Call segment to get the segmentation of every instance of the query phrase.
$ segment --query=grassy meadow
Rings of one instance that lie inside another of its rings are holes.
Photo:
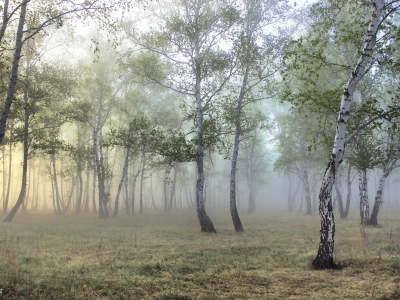
[[[0,222],[0,299],[347,299],[400,299],[400,217],[396,211],[382,210],[380,217],[380,226],[372,228],[359,226],[359,217],[354,213],[346,220],[341,220],[337,214],[335,253],[336,261],[342,266],[342,270],[314,271],[309,267],[316,254],[319,238],[319,218],[317,214],[310,217],[296,212],[291,214],[283,211],[259,211],[251,216],[241,212],[245,233],[234,233],[229,212],[220,210],[209,213],[219,233],[215,234],[200,233],[195,212],[182,211],[165,214],[161,212],[149,212],[142,216],[126,216],[122,214],[117,218],[110,218],[104,222],[94,215],[73,215],[61,216],[39,213],[18,214],[11,223]]]

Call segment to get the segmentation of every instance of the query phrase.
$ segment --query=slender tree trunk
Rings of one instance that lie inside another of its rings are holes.
[[[177,173],[177,163],[175,163],[173,178],[173,184],[171,189],[170,200],[169,204],[168,211],[171,211],[172,209],[174,196],[175,196],[176,183]],[[175,208],[176,210],[176,206],[175,204]]]
[[[63,211],[63,215],[65,215],[67,213],[73,197],[74,186],[75,187],[77,181],[76,178],[74,178],[72,184],[68,199],[67,204],[65,207]]]
[[[88,161],[87,164],[86,176],[85,191],[85,199],[84,212],[87,213],[89,212],[89,193],[90,171],[90,165]]]
[[[29,85],[29,58],[27,61],[27,72],[25,89],[24,94],[24,113],[25,111],[23,138],[23,165],[22,180],[22,184],[20,192],[18,199],[16,203],[10,212],[4,220],[4,222],[11,222],[18,210],[21,205],[24,202],[26,194],[27,177],[28,159],[28,151],[29,147],[28,143],[29,125],[30,109],[28,106],[28,101],[27,88]],[[25,8],[26,10],[26,3]],[[1,137],[1,131],[0,134]]]
[[[128,168],[129,160],[129,149],[127,149],[127,151],[124,163],[122,175],[118,188],[116,197],[115,201],[114,210],[113,216],[116,217],[118,213],[119,200],[120,192],[121,192],[123,183],[126,177]]]
[[[382,198],[383,189],[384,189],[387,177],[388,177],[395,166],[395,162],[394,160],[391,164],[385,171],[382,175],[379,181],[378,187],[376,193],[375,200],[372,213],[371,214],[369,221],[369,225],[378,225],[377,218],[378,220],[379,209],[382,203],[383,203]]]
[[[137,178],[139,175],[142,169],[142,165],[143,161],[142,159],[139,166],[138,165],[138,170],[136,174],[133,177],[132,191],[130,192],[132,193],[131,200],[131,208],[132,216],[134,215],[134,211],[135,195],[135,189]]]
[[[154,193],[153,189],[152,180],[153,176],[151,176],[150,179],[150,191],[152,203],[152,209],[153,207],[156,211],[157,209],[157,208],[154,202]]]
[[[83,187],[83,183],[82,174],[81,170],[78,170],[78,175],[77,173],[79,187],[78,200],[77,198],[76,209],[75,214],[79,214],[82,206]],[[75,186],[75,183],[74,184]]]
[[[92,195],[92,199],[93,213],[97,214],[96,201],[96,174],[94,169],[93,172],[93,178]]]
[[[360,203],[360,211],[361,225],[368,225],[369,223],[369,202],[368,195],[367,174],[367,170],[365,169],[360,169],[359,172],[359,183]]]
[[[25,22],[28,0],[23,0],[21,3],[20,14],[17,32],[16,35],[16,42],[13,61],[11,74],[11,78],[5,102],[0,120],[0,144],[1,144],[5,135],[6,124],[11,107],[14,95],[15,89],[18,79],[18,74],[19,62],[21,55],[22,45],[23,29]]]
[[[197,175],[198,177],[196,185],[196,200],[197,214],[202,232],[208,232],[217,233],[211,220],[207,214],[205,209],[204,196],[203,192],[204,190],[204,174],[203,131],[203,111],[201,89],[202,75],[200,56],[200,40],[197,38],[195,42],[195,69],[196,77],[195,90],[196,112],[196,136],[197,144],[196,148],[197,156],[196,160],[197,168]]]
[[[127,215],[131,214],[129,212],[129,198],[128,187],[129,177],[128,175],[129,165],[128,163],[127,176],[126,174],[125,187],[125,207],[126,215]]]
[[[8,205],[10,193],[10,186],[12,175],[12,135],[13,127],[11,127],[10,131],[9,150],[9,169],[8,174],[7,193],[5,199],[3,202],[3,214],[7,214],[8,209]]]
[[[236,180],[237,162],[239,150],[239,146],[241,131],[241,123],[242,121],[241,114],[243,106],[243,100],[245,95],[246,89],[248,82],[248,76],[250,68],[250,61],[247,61],[240,92],[236,109],[235,128],[235,134],[233,148],[232,158],[231,163],[230,186],[230,210],[231,216],[234,226],[236,232],[240,232],[244,231],[244,229],[239,216],[236,203]],[[249,198],[249,205],[248,212],[249,214],[253,213],[253,208],[254,200],[251,195]],[[249,33],[249,22],[247,22],[247,27],[246,36],[250,38]],[[247,54],[247,60],[248,58],[248,52]]]
[[[319,195],[319,212],[321,220],[320,240],[318,253],[312,264],[315,269],[331,269],[337,267],[333,260],[335,226],[334,217],[332,209],[332,188],[335,180],[335,176],[339,166],[343,159],[345,144],[345,138],[347,122],[350,115],[349,112],[354,91],[358,83],[364,75],[366,67],[371,55],[376,42],[376,36],[380,21],[381,13],[385,5],[385,0],[378,0],[371,3],[371,17],[366,38],[361,56],[345,87],[340,107],[340,112],[338,118],[338,123],[336,131],[335,141],[331,157],[326,168]]]
[[[55,164],[55,157],[54,153],[51,155],[53,170],[54,189],[55,195],[57,197],[55,197],[57,208],[57,213],[59,214],[63,213],[62,212],[60,205],[60,197],[58,189],[57,176]]]
[[[167,187],[167,178],[168,172],[167,174],[168,168],[167,162],[165,165],[165,171],[163,185],[163,192],[164,208],[164,212],[168,212],[168,204]]]
[[[343,203],[341,194],[339,186],[336,179],[334,186],[336,193],[337,202],[338,206],[338,210],[341,218],[344,218],[344,214]]]
[[[140,188],[140,209],[139,214],[142,215],[143,213],[143,189],[144,177],[145,169],[146,159],[146,155],[145,151],[142,151],[142,169],[141,173]]]

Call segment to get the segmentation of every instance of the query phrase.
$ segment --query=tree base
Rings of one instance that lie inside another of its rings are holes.
[[[243,232],[244,230],[240,219],[236,208],[235,207],[232,211],[231,209],[231,215],[234,226],[236,232]]]
[[[201,228],[201,232],[217,233],[210,218],[206,215],[199,219]]]
[[[333,262],[333,258],[325,259],[324,259],[317,257],[317,259],[316,257],[312,263],[312,266],[314,270],[324,270],[329,269],[336,270],[341,268],[336,264]]]

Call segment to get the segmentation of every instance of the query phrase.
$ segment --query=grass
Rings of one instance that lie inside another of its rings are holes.
[[[400,219],[396,212],[383,211],[380,217],[381,227],[360,227],[358,216],[352,215],[346,220],[337,219],[335,253],[335,259],[343,268],[337,271],[315,271],[310,268],[311,261],[315,257],[319,239],[319,217],[279,211],[260,211],[250,217],[242,211],[241,217],[246,232],[238,234],[234,232],[229,213],[219,211],[210,214],[218,233],[214,234],[201,233],[195,213],[183,211],[168,214],[154,213],[133,217],[124,215],[104,221],[93,215],[70,215],[63,217],[47,214],[18,214],[12,223],[0,223],[0,299],[7,299],[334,299],[400,299]]]

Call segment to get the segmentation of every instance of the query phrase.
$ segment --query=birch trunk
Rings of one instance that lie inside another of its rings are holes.
[[[18,27],[16,35],[16,42],[14,55],[11,74],[11,78],[5,102],[0,120],[0,144],[1,144],[5,135],[6,124],[11,107],[14,95],[15,89],[18,79],[18,74],[19,62],[21,55],[22,45],[23,29],[25,21],[26,16],[27,6],[29,0],[24,0],[21,4],[21,8],[19,20]]]
[[[335,225],[334,217],[332,209],[332,189],[335,179],[335,175],[338,168],[343,159],[345,143],[344,145],[346,131],[347,121],[350,115],[349,112],[354,91],[358,83],[364,75],[366,66],[371,56],[373,48],[376,42],[376,35],[379,28],[381,13],[385,4],[385,0],[378,0],[371,3],[371,17],[366,39],[361,56],[345,87],[340,107],[336,132],[335,141],[331,157],[326,168],[319,195],[319,212],[321,220],[320,240],[318,253],[312,264],[315,269],[331,269],[337,267],[333,260]]]
[[[358,171],[359,177],[359,181],[360,211],[361,225],[368,225],[369,223],[369,202],[368,195],[367,174],[367,170],[365,169],[361,169]]]
[[[95,156],[95,162],[97,174],[98,184],[99,200],[98,198],[99,208],[99,218],[106,218],[109,216],[108,212],[107,201],[107,197],[105,187],[105,183],[104,174],[105,176],[104,168],[104,164],[102,144],[102,122],[101,118],[102,114],[102,102],[103,92],[100,86],[99,99],[99,105],[97,119],[97,125],[94,131],[93,136],[93,148]],[[99,134],[99,140],[97,139]]]
[[[202,81],[201,74],[202,74],[200,57],[200,41],[197,35],[195,42],[195,74],[196,78],[195,87],[196,115],[196,123],[197,127],[196,130],[197,148],[196,146],[197,154],[196,162],[197,166],[197,175],[198,177],[196,185],[196,203],[197,213],[202,233],[203,232],[210,232],[217,233],[211,220],[208,216],[205,209],[204,197],[203,193],[204,189],[204,182],[205,178],[204,174],[203,141],[203,110],[201,92],[201,85]],[[198,8],[196,8],[196,14],[198,17],[199,13]]]
[[[382,196],[383,190],[385,186],[386,180],[387,178],[395,167],[398,167],[395,165],[395,161],[393,161],[389,167],[385,170],[380,179],[379,182],[376,194],[372,213],[371,214],[369,222],[369,225],[378,225],[378,224],[377,220],[380,207],[383,202],[382,200]]]
[[[145,167],[146,159],[146,155],[145,151],[142,151],[142,168],[141,172],[140,189],[140,207],[139,214],[142,215],[143,213],[143,189],[144,177]]]
[[[115,201],[114,210],[113,216],[116,217],[118,213],[119,199],[120,193],[122,189],[122,186],[127,174],[127,172],[129,161],[129,149],[127,149],[127,151],[124,163],[122,175],[118,188],[116,197]]]
[[[239,146],[241,131],[241,124],[242,120],[241,115],[243,107],[243,101],[246,91],[246,87],[248,83],[248,79],[250,68],[249,54],[247,51],[247,61],[240,92],[238,99],[236,110],[235,127],[235,135],[234,139],[232,159],[231,163],[230,186],[230,210],[231,216],[234,226],[236,232],[240,232],[244,231],[237,209],[236,200],[236,181],[237,161],[239,150]],[[250,215],[253,211],[254,199],[249,197],[249,205],[248,212]],[[249,28],[250,24],[250,20],[248,18],[246,26],[246,37],[251,38],[250,30]]]
[[[312,213],[312,205],[311,201],[310,190],[308,174],[308,170],[307,166],[305,162],[302,163],[304,163],[303,168],[303,175],[304,193],[306,205],[306,215],[311,215]]]
[[[18,199],[16,203],[10,212],[4,220],[4,222],[11,222],[18,210],[21,205],[24,202],[26,194],[27,177],[28,159],[28,153],[29,145],[28,143],[29,125],[30,109],[28,105],[28,101],[27,88],[29,85],[29,58],[27,61],[27,69],[26,82],[24,90],[24,118],[23,141],[23,165],[22,180],[22,184],[20,192]],[[26,3],[25,8],[26,10]],[[0,134],[1,136],[1,131]]]

